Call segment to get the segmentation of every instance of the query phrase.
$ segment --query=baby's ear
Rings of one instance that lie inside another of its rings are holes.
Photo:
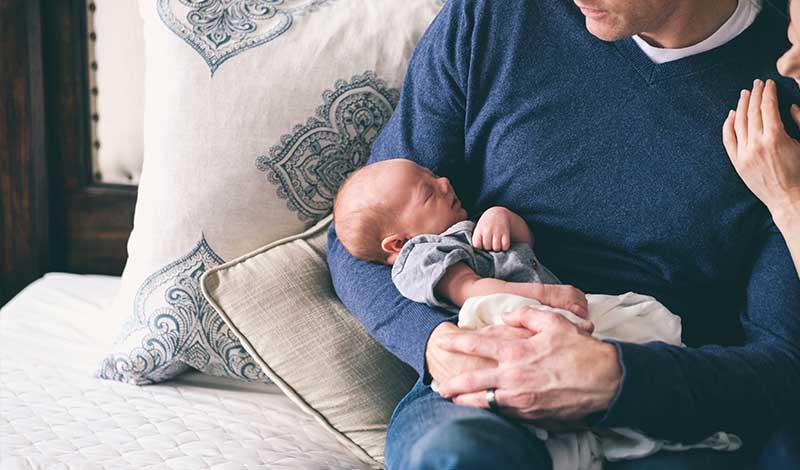
[[[400,235],[396,234],[392,234],[383,239],[381,243],[381,247],[383,251],[389,254],[395,254],[400,252],[405,244],[408,240],[404,237]]]

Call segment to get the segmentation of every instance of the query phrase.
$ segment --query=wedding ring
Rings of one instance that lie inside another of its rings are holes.
[[[488,405],[488,409],[492,411],[497,411],[498,407],[498,404],[496,400],[496,388],[488,388],[485,393]]]

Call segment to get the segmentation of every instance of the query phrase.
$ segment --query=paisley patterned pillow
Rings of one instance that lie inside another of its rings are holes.
[[[133,231],[128,244],[129,258],[112,312],[122,326],[113,351],[103,358],[97,376],[137,384],[154,383],[169,379],[191,367],[207,373],[253,381],[268,380],[199,291],[198,280],[205,271],[266,244],[304,230],[328,214],[337,188],[347,175],[366,161],[372,143],[388,120],[398,100],[405,69],[415,44],[442,5],[439,0],[160,0],[138,0],[145,31],[145,72],[144,161]]]

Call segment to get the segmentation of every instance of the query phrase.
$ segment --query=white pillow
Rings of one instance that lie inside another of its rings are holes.
[[[145,36],[145,154],[133,230],[128,245],[129,258],[112,312],[125,324],[112,352],[102,360],[99,377],[139,384],[163,381],[191,367],[212,374],[259,381],[266,377],[202,295],[197,282],[204,271],[268,243],[302,231],[328,214],[338,186],[349,173],[366,161],[372,143],[393,112],[412,49],[441,6],[440,0],[205,0],[139,0]]]

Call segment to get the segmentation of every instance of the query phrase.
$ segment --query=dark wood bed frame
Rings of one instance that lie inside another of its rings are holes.
[[[96,183],[92,177],[89,94],[97,90],[88,90],[87,35],[86,7],[92,8],[91,0],[0,0],[0,70],[2,129],[0,135],[0,306],[6,302],[27,284],[49,271],[84,273],[121,274],[126,258],[126,243],[133,224],[133,215],[137,192],[135,187]]]

